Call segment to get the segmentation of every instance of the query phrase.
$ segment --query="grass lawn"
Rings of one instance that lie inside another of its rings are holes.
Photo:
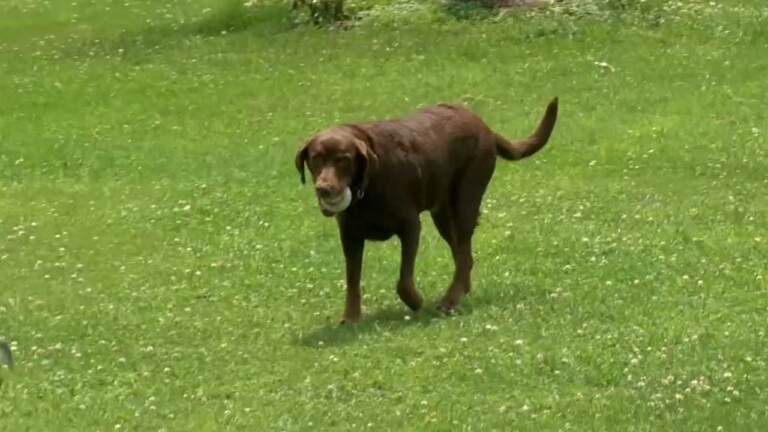
[[[682,1],[623,20],[549,14],[515,15],[485,21],[444,18],[395,25],[373,21],[346,32],[290,26],[283,7],[260,6],[239,19],[222,8],[223,0],[150,1],[76,1],[13,0],[0,2],[0,335],[14,350],[15,369],[0,371],[0,431],[217,430],[399,430],[758,431],[768,425],[768,110],[768,9],[762,0]],[[308,135],[335,122],[394,117],[435,102],[464,100],[505,136],[517,137],[531,132],[551,96],[560,96],[560,117],[550,144],[530,161],[499,163],[485,200],[475,243],[474,291],[454,317],[442,317],[433,308],[451,278],[450,252],[426,216],[417,266],[417,284],[430,302],[419,314],[411,314],[395,294],[399,243],[367,243],[363,280],[365,315],[361,325],[338,327],[344,296],[343,260],[334,221],[321,216],[310,186],[300,187],[293,154]]]

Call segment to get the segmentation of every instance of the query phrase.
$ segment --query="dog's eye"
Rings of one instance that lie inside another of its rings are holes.
[[[310,159],[309,161],[310,165],[315,166],[319,166],[323,164],[323,156],[321,155],[313,155]]]
[[[347,156],[340,156],[336,158],[336,163],[340,165],[347,165],[351,162],[351,158]]]

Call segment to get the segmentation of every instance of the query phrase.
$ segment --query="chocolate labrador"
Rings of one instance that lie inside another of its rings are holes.
[[[497,155],[507,160],[518,160],[535,154],[547,143],[556,122],[559,101],[555,98],[548,105],[543,118],[534,133],[527,138],[510,141],[492,130],[475,114],[458,105],[439,104],[403,118],[372,122],[340,125],[320,132],[310,138],[296,154],[295,163],[303,184],[305,180],[304,166],[309,166],[322,214],[337,219],[346,266],[346,302],[341,323],[355,323],[361,319],[361,270],[365,240],[384,241],[396,235],[401,243],[401,263],[397,291],[401,300],[414,311],[421,308],[423,301],[414,284],[414,270],[421,228],[420,213],[429,210],[437,230],[450,247],[455,266],[452,282],[437,306],[445,312],[452,312],[471,287],[470,274],[473,266],[472,237],[478,222],[481,201],[495,169]]]

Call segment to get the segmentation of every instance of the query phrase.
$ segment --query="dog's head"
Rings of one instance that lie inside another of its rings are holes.
[[[305,183],[305,164],[310,171],[322,213],[326,216],[332,216],[344,210],[349,204],[352,196],[361,197],[367,186],[372,172],[375,168],[378,160],[364,137],[346,128],[336,128],[321,132],[309,139],[297,153],[295,159],[296,168],[299,172],[302,183]]]

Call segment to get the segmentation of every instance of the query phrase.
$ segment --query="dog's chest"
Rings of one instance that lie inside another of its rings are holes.
[[[395,233],[394,227],[388,225],[383,223],[378,223],[376,221],[369,223],[363,227],[364,236],[367,240],[380,241],[384,241],[390,239]]]
[[[364,205],[370,203],[358,203],[358,205],[350,208],[345,214],[345,225],[349,226],[362,235],[366,240],[381,241],[387,240],[394,236],[398,231],[399,226],[397,221],[401,219],[385,207]]]
[[[377,241],[383,241],[387,240],[397,233],[398,229],[397,218],[388,212],[380,210],[368,213],[365,217],[359,219],[361,229],[366,239]]]

